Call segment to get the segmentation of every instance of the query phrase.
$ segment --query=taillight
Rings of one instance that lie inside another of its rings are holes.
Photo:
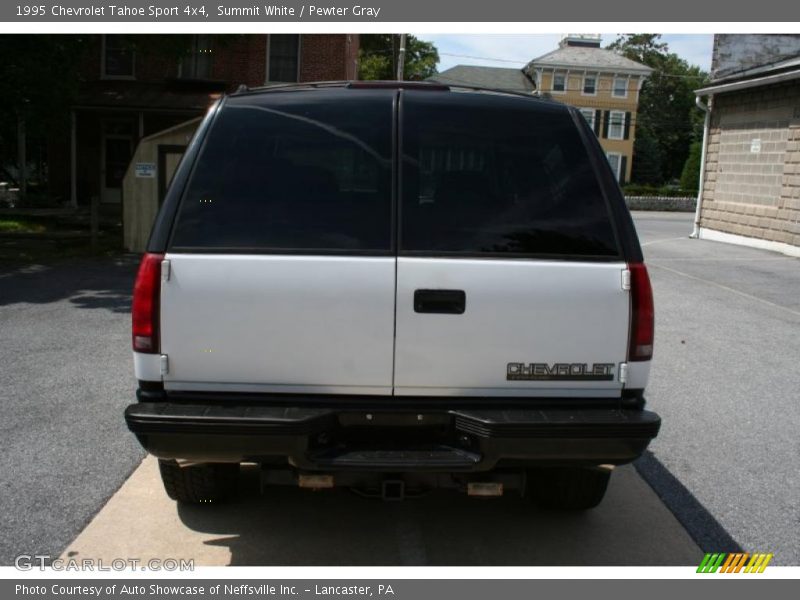
[[[631,320],[628,361],[646,361],[651,360],[653,352],[654,332],[654,305],[651,285],[646,266],[642,263],[632,263],[627,266],[630,272],[631,314]]]
[[[159,353],[159,334],[158,329],[161,274],[161,264],[164,259],[164,254],[145,253],[142,259],[139,268],[134,288],[132,307],[132,334],[133,348],[134,352],[151,353]]]

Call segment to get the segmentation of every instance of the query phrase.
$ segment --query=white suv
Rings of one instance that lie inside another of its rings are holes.
[[[578,110],[547,100],[501,92],[421,84],[364,82],[298,85],[242,91],[224,98],[210,110],[179,166],[159,214],[137,277],[133,305],[133,343],[138,402],[126,409],[127,424],[147,450],[159,458],[169,496],[183,502],[221,500],[233,494],[240,462],[260,464],[264,482],[315,488],[345,486],[393,500],[434,487],[452,487],[474,495],[496,495],[518,489],[542,505],[589,509],[602,499],[612,466],[635,460],[658,433],[660,418],[642,408],[653,346],[653,308],[650,284],[629,211],[599,145]]]

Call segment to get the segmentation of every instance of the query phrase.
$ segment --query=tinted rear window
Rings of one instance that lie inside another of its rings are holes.
[[[274,93],[230,98],[221,110],[203,146],[182,199],[172,238],[171,249],[209,250],[240,249],[300,252],[391,251],[392,91],[371,91],[356,95],[342,91]]]
[[[562,109],[520,98],[454,93],[405,92],[403,99],[402,137],[403,150],[401,251],[425,253],[610,256],[619,256],[609,211],[578,130],[570,115]]]

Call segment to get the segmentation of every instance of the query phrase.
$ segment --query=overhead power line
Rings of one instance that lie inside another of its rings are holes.
[[[526,65],[531,61],[523,61],[511,59],[491,58],[469,55],[441,52],[437,53],[441,56],[447,56],[461,58],[466,58],[474,60],[484,60],[494,62],[515,63],[513,64]]]

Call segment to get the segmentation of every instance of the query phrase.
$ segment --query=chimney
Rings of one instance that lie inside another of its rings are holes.
[[[567,47],[581,47],[600,48],[601,44],[601,34],[564,34],[559,44],[560,48]]]

